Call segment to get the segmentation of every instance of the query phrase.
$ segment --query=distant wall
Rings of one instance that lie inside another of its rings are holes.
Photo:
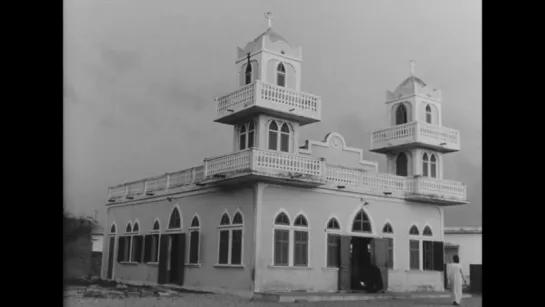
[[[64,279],[68,279],[79,278],[83,276],[87,276],[91,271],[91,257],[92,243],[90,239],[85,237],[81,237],[73,241],[68,243],[64,245]]]
[[[455,244],[459,245],[459,253],[460,261],[464,275],[469,276],[470,272],[469,267],[470,264],[482,264],[482,234],[450,234],[446,233],[444,236],[446,241]]]

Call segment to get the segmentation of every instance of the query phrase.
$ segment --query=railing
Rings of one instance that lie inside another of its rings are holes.
[[[319,112],[319,104],[318,102],[320,98],[317,96],[297,91],[282,87],[260,82],[261,84],[260,90],[258,91],[260,99],[271,101],[275,103],[279,103],[298,108],[305,110],[310,110],[314,112]]]
[[[378,148],[391,141],[400,140],[406,138],[411,138],[413,142],[418,140],[426,142],[426,140],[420,137],[429,138],[443,142],[447,142],[451,146],[459,147],[459,131],[450,128],[414,121],[409,123],[394,126],[389,128],[376,131],[372,133],[371,142],[373,148]]]
[[[219,118],[236,112],[251,105],[258,105],[263,107],[270,108],[276,105],[280,107],[280,110],[288,111],[292,114],[296,114],[304,116],[310,116],[316,118],[320,117],[320,97],[311,94],[300,92],[295,90],[266,83],[256,79],[254,82],[244,86],[228,94],[216,99],[217,103],[217,117]]]
[[[251,149],[247,149],[247,150],[214,158],[205,159],[204,166],[204,177],[222,173],[235,172],[249,170],[250,168],[250,160],[251,162],[250,153]]]
[[[372,139],[373,143],[383,142],[388,141],[395,139],[399,139],[415,135],[414,134],[416,125],[416,122],[408,123],[373,132],[372,135]]]
[[[192,169],[188,169],[176,172],[167,175],[170,175],[169,179],[168,188],[170,188],[177,187],[182,185],[189,184],[193,181],[193,174]]]
[[[130,183],[127,184],[127,195],[134,195],[143,194],[144,192],[145,184],[145,180],[141,180],[137,181]]]
[[[425,123],[419,123],[419,134],[423,136],[430,137],[444,141],[453,143],[458,144],[459,142],[459,132],[456,130],[444,127],[442,127]]]
[[[351,169],[329,165],[327,165],[326,179],[330,181],[341,183],[357,185],[362,185],[377,188],[381,188],[402,191],[409,191],[409,187],[407,183],[407,178],[405,177],[359,170]]]
[[[223,96],[217,99],[218,103],[217,104],[217,109],[218,115],[223,112],[236,106],[247,103],[253,103],[254,99],[254,95],[256,82],[252,83],[238,89],[231,93]]]
[[[416,178],[407,179],[413,182],[413,192],[417,194],[423,194],[440,195],[449,196],[465,200],[466,198],[466,186],[460,182],[446,180],[442,180],[426,177],[420,177]]]
[[[152,192],[166,189],[167,185],[167,174],[160,176],[152,178],[146,179],[146,192]]]
[[[261,169],[276,170],[309,175],[313,175],[320,176],[322,172],[322,159],[311,157],[304,157],[291,154],[257,149],[253,149],[253,153],[254,169]]]
[[[112,187],[109,188],[109,198],[111,199],[124,197],[126,195],[127,191],[126,186],[122,184],[123,185],[120,185]]]

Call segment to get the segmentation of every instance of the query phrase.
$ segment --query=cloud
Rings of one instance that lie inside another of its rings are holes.
[[[120,75],[125,74],[139,67],[141,63],[141,58],[136,52],[116,50],[110,47],[101,47],[101,55],[104,65],[108,68],[112,69],[114,73]]]

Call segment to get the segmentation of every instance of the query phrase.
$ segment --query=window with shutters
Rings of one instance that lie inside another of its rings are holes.
[[[132,229],[132,234],[130,235],[131,239],[130,256],[128,261],[131,262],[142,262],[143,242],[143,238],[139,233],[139,223],[135,222]]]
[[[239,130],[239,149],[242,150],[254,147],[255,139],[255,125],[253,120],[249,122],[241,124]]]
[[[393,236],[394,234],[393,229],[390,223],[386,223],[383,227],[382,232],[383,236],[385,236],[387,240],[387,244],[388,260],[387,266],[390,270],[394,268],[394,240]]]
[[[401,103],[400,103],[397,108],[396,111],[396,125],[399,125],[404,124],[408,122],[407,110],[405,106]]]
[[[328,221],[326,229],[327,247],[327,267],[331,267],[338,268],[340,265],[340,227],[339,223],[336,218],[332,217]]]
[[[237,211],[233,217],[232,222],[227,213],[224,213],[220,221],[219,230],[219,247],[218,264],[222,265],[239,266],[243,265],[243,217],[241,212]]]
[[[308,224],[307,219],[301,214],[295,218],[294,225],[294,260],[293,262],[294,266],[308,266],[308,248],[309,244],[308,235]]]
[[[289,266],[289,231],[290,221],[286,213],[282,212],[275,217],[274,228],[274,251],[273,262],[275,266]]]
[[[431,241],[423,241],[423,269],[426,270],[434,270],[434,259],[433,242]]]
[[[144,253],[143,262],[147,263],[156,264],[158,263],[159,250],[160,230],[160,223],[158,219],[156,219],[153,224],[152,229],[148,235],[144,236]]]
[[[409,240],[409,247],[410,265],[410,269],[413,270],[420,270],[420,236],[419,238],[420,233],[417,226],[416,225],[412,225],[409,231],[409,237],[413,237]]]
[[[198,264],[199,262],[200,240],[200,222],[198,216],[195,215],[192,220],[189,230],[190,236],[190,241],[189,260],[189,264]]]
[[[182,228],[181,221],[181,216],[178,207],[174,207],[169,220],[168,229],[180,229]]]

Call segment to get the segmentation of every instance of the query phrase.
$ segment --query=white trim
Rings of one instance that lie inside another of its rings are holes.
[[[196,266],[200,267],[201,265],[201,257],[200,259],[201,253],[200,254],[201,246],[202,235],[201,228],[201,219],[198,213],[196,211],[192,217],[188,228],[189,238],[189,245],[187,261],[186,265],[191,266]],[[191,246],[192,246],[191,242],[192,238],[191,233],[197,231],[199,235],[198,234],[197,256],[197,263],[192,263],[190,262],[191,254]],[[198,221],[199,226],[192,226],[193,221],[196,217]]]
[[[160,217],[156,217],[153,222],[150,232],[151,233],[160,233],[161,231],[161,222],[159,218]],[[159,229],[155,230],[153,229],[156,221],[159,225]]]
[[[429,224],[430,223],[426,223],[423,228],[422,231],[421,236],[425,238],[433,238],[434,236],[434,232],[432,228]],[[426,228],[427,226],[430,229],[431,233],[431,235],[426,235],[425,236],[424,231]]]
[[[132,233],[132,220],[129,220],[127,224],[124,229],[124,233],[126,234],[128,233]],[[127,231],[127,225],[131,225],[130,226],[131,231]]]
[[[235,226],[235,227],[239,225],[244,225],[244,222],[245,218],[243,213],[241,209],[237,207],[237,209],[236,209],[234,214],[233,215],[233,220],[231,220],[231,225]],[[239,213],[242,219],[242,224],[233,224],[234,217],[235,217],[237,213]]]
[[[286,124],[290,132],[289,133],[288,149],[287,153],[292,153],[295,147],[294,140],[295,134],[295,130],[291,123],[292,122],[280,120],[275,118],[270,118],[266,124],[266,146],[267,150],[279,152],[286,152],[281,150],[281,138],[282,134],[286,134],[285,132],[281,132],[281,129],[284,124]],[[276,150],[270,149],[270,144],[269,139],[271,130],[269,125],[274,121],[278,127],[278,131],[276,131],[277,135],[277,145],[276,143],[277,148]]]
[[[363,204],[359,204],[352,212],[349,216],[349,228],[346,229],[346,233],[351,236],[364,237],[377,237],[377,233],[374,229],[375,227],[375,223],[368,209]],[[370,232],[356,232],[352,231],[353,227],[354,219],[355,221],[356,216],[362,209],[367,216],[369,220],[370,226]]]
[[[218,227],[222,227],[231,226],[232,222],[232,219],[228,211],[226,210],[228,209],[224,209],[224,210],[220,217],[220,224],[219,222]],[[222,221],[223,217],[226,213],[229,219],[229,223],[225,225],[226,224],[222,225],[221,223],[221,219]]]
[[[132,226],[132,233],[135,234],[139,234],[141,229],[141,223],[140,223],[138,218],[136,218]],[[138,225],[138,231],[134,231],[134,227],[137,223]]]
[[[229,225],[218,225],[217,228],[218,239],[216,264],[213,266],[220,267],[244,267],[244,236],[245,232],[244,227],[244,214],[238,207],[235,213],[239,212],[242,217],[242,224],[232,224],[232,218],[229,213],[226,208],[221,215],[220,222],[221,224],[221,220],[226,213],[229,218]],[[233,236],[233,231],[241,229],[241,245],[240,264],[232,264],[232,258]],[[220,253],[221,231],[227,231],[229,235],[227,264],[219,264]],[[200,243],[200,237],[199,239],[199,245]]]
[[[115,234],[113,235],[117,234],[117,232],[118,228],[116,223],[117,222],[113,221],[110,226],[109,231],[110,236],[111,234]],[[111,232],[112,225],[113,226],[115,227],[115,231],[113,232]]]
[[[289,227],[292,225],[293,221],[289,214],[289,213],[286,209],[282,208],[279,208],[273,216],[272,223],[275,227]],[[280,213],[285,213],[288,218],[289,222],[289,225],[276,225],[275,222],[276,219]]]
[[[205,187],[197,186],[193,182],[192,184],[175,187],[164,190],[169,193],[151,196],[146,196],[145,198],[141,198],[135,199],[131,200],[127,199],[120,200],[113,203],[107,203],[106,205],[108,210],[112,208],[135,205],[140,204],[145,204],[163,201],[170,197],[170,198],[174,199],[181,198],[203,194],[212,193],[221,191],[220,187],[208,186],[203,186]],[[180,191],[171,192],[170,193],[170,189],[175,190],[182,190]]]
[[[325,226],[325,231],[328,232],[337,232],[342,233],[343,228],[340,222],[338,217],[335,215],[331,215],[327,218]],[[338,225],[339,225],[339,229],[330,229],[329,230],[328,225],[332,218],[336,220]]]
[[[201,220],[200,216],[196,211],[192,217],[190,221],[190,223],[188,227],[188,229],[200,229],[201,227]],[[199,226],[195,227],[196,226],[192,226],[192,223],[195,217],[198,219]]]

